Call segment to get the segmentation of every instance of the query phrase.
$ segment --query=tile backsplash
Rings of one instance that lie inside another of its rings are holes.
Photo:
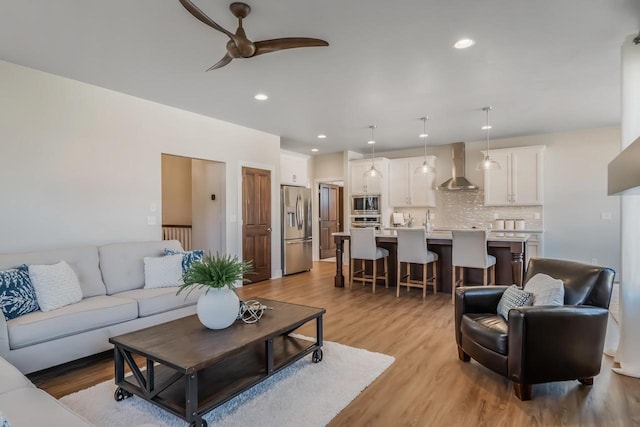
[[[519,206],[515,207],[507,206],[484,206],[484,191],[454,191],[450,192],[438,191],[436,197],[436,208],[398,208],[393,212],[403,212],[412,216],[416,225],[423,225],[427,209],[430,211],[434,227],[439,228],[448,228],[471,227],[486,228],[494,223],[496,217],[502,219],[524,219],[526,230],[544,230],[544,215],[542,206]]]

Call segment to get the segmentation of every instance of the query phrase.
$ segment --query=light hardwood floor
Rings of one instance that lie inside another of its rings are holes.
[[[449,294],[429,295],[422,301],[420,290],[414,289],[408,293],[402,289],[400,298],[396,298],[394,288],[379,287],[373,296],[370,289],[355,284],[353,290],[333,288],[334,263],[316,262],[311,272],[254,284],[239,290],[240,298],[261,297],[326,308],[324,336],[327,340],[394,356],[395,363],[330,422],[332,426],[640,426],[640,380],[617,375],[611,371],[611,359],[604,356],[602,371],[595,379],[594,386],[586,388],[575,381],[533,385],[533,401],[521,402],[515,397],[510,382],[475,362],[465,364],[458,360],[453,329],[453,309]],[[113,378],[113,363],[109,355],[30,376],[38,386],[57,397]],[[316,329],[310,324],[299,331],[312,336]]]

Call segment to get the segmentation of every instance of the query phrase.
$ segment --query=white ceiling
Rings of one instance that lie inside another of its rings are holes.
[[[492,138],[508,137],[616,125],[620,123],[620,47],[625,37],[640,30],[640,0],[403,0],[261,0],[252,3],[253,11],[244,23],[248,37],[255,41],[280,37],[304,36],[326,39],[331,46],[284,51],[235,61],[224,68],[204,73],[225,54],[226,37],[196,20],[175,0],[0,0],[0,59],[214,117],[281,136],[283,148],[310,154],[311,147],[319,147],[319,154],[345,150],[368,151],[369,124],[376,124],[376,151],[420,146],[421,116],[429,115],[430,145],[483,139],[484,113],[479,109],[491,103]],[[231,1],[193,0],[211,18],[233,32],[237,23],[227,8]],[[474,38],[478,44],[467,50],[454,50],[451,45],[462,36]],[[256,92],[268,93],[270,100],[260,103],[252,99]],[[315,138],[320,132],[329,135],[323,142]]]

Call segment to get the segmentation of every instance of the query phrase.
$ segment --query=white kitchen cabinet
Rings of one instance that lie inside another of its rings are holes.
[[[366,171],[370,169],[372,164],[372,159],[352,160],[350,163],[350,173],[349,186],[351,194],[381,194],[386,198],[389,176],[389,160],[385,158],[375,158],[373,162],[374,166],[383,174],[382,179],[365,179],[364,175]]]
[[[298,155],[281,152],[280,157],[280,183],[284,185],[291,185],[307,187],[309,182],[308,179],[308,164],[309,158],[308,156]]]
[[[543,234],[541,233],[532,233],[527,241],[526,246],[526,252],[525,269],[528,265],[530,257],[544,257]]]
[[[389,184],[389,195],[392,208],[407,207],[434,207],[436,203],[436,193],[434,186],[435,174],[421,175],[413,172],[424,163],[424,156],[417,157],[396,159],[390,160]],[[436,156],[427,156],[427,164],[435,168]]]
[[[500,164],[501,170],[488,170],[484,172],[485,206],[512,206],[543,205],[543,155],[545,146],[524,147],[490,150],[490,156]],[[487,151],[482,151],[484,156]]]

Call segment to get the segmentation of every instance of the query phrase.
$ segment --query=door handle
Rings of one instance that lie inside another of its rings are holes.
[[[266,231],[270,233],[272,230],[271,226],[270,228],[269,226]]]

